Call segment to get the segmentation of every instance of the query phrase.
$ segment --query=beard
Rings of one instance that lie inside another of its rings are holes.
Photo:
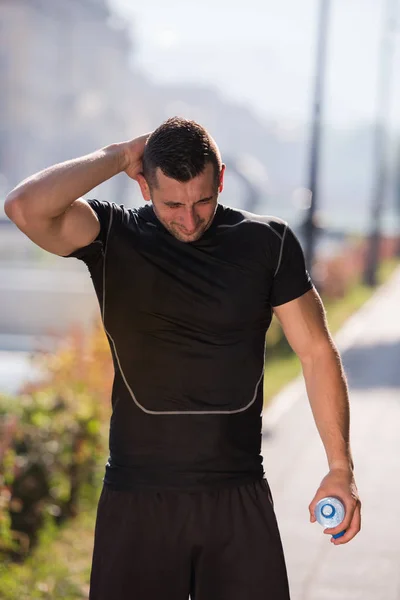
[[[169,232],[172,235],[181,242],[188,243],[194,242],[200,239],[205,232],[210,226],[215,216],[217,206],[208,221],[204,219],[199,222],[197,227],[195,231],[190,234],[186,233],[184,228],[178,223],[172,221],[168,222],[161,218],[153,203],[153,208],[158,219],[161,223]]]
[[[211,223],[212,219],[207,223],[201,220],[196,230],[190,234],[186,233],[184,228],[179,225],[175,223],[162,223],[166,228],[174,237],[180,241],[187,243],[196,241],[201,238],[201,237]]]

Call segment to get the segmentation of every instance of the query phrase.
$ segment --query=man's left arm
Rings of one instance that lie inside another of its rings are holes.
[[[315,506],[320,499],[327,496],[336,496],[344,502],[346,510],[345,520],[336,528],[326,529],[325,533],[332,535],[346,529],[346,533],[340,538],[331,540],[336,545],[347,543],[361,530],[361,506],[353,474],[353,462],[350,445],[350,416],[347,384],[340,356],[329,332],[325,310],[318,292],[314,288],[298,298],[281,305],[273,307],[274,312],[281,324],[287,340],[301,361],[307,392],[316,425],[325,449],[328,461],[329,471],[322,481],[309,507],[311,522],[315,522]]]

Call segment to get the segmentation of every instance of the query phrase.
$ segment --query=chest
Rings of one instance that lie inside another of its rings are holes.
[[[181,243],[167,235],[151,236],[142,235],[138,241],[122,231],[118,238],[111,239],[107,251],[105,276],[108,311],[128,319],[130,323],[148,330],[178,325],[209,332],[221,332],[258,327],[270,319],[269,296],[272,278],[261,249],[250,242],[239,246],[232,237],[222,236],[211,244],[198,245]]]

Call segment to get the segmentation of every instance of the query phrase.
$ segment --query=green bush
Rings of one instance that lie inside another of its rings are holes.
[[[56,537],[58,528],[51,516],[47,514],[44,518],[43,526],[38,535],[37,551],[22,564],[11,564],[6,561],[0,564],[0,599],[5,600],[52,600],[56,598],[67,600],[87,599],[87,594],[80,584],[73,581],[70,576],[70,567],[68,563],[57,560],[49,559],[49,547]]]
[[[0,553],[13,558],[23,558],[36,543],[38,532],[48,516],[58,524],[77,514],[79,497],[84,489],[87,495],[97,490],[100,462],[106,447],[106,429],[112,366],[106,340],[98,325],[91,336],[87,337],[78,331],[73,331],[54,354],[42,354],[36,359],[42,366],[43,377],[40,382],[26,386],[17,398],[0,397],[0,430],[2,442],[0,448]]]

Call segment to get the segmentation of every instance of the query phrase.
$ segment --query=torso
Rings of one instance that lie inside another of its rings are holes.
[[[285,223],[275,217],[259,217],[219,205],[213,222],[200,241],[186,244],[177,240],[158,221],[151,206],[132,211],[120,207],[116,210],[108,233],[102,260],[89,265],[102,310],[104,326],[109,339],[116,370],[112,399],[113,407],[110,434],[110,459],[107,465],[105,483],[119,488],[152,485],[194,488],[240,482],[263,477],[262,460],[260,455],[265,335],[271,321],[270,291],[279,256]]]

